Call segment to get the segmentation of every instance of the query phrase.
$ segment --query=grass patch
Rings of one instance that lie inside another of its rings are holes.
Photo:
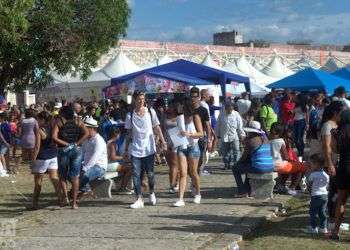
[[[308,213],[309,205],[309,196],[304,196],[299,198],[293,198],[288,201],[286,206],[287,210],[287,213],[278,217],[267,221],[250,235],[244,239],[244,240],[241,244],[241,249],[319,249],[350,249],[350,232],[343,232],[341,235],[342,240],[338,242],[328,240],[322,235],[314,236],[314,237],[303,232],[303,231],[309,224],[309,217]],[[350,212],[348,207],[344,222],[349,223]]]

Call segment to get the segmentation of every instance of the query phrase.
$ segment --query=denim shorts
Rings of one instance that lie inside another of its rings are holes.
[[[82,162],[82,151],[80,147],[74,146],[74,147],[68,150],[68,152],[66,148],[59,148],[58,151],[58,157],[57,155],[58,163],[58,170],[60,178],[65,179],[74,177],[78,177],[80,175]]]
[[[0,146],[0,155],[5,155],[9,149],[5,144],[1,143]]]
[[[186,147],[188,148],[178,147],[177,154],[180,155],[187,157],[198,159],[199,159],[201,154],[198,144],[194,144],[196,145],[190,145]]]

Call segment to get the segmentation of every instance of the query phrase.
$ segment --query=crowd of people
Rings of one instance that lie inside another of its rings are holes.
[[[219,151],[224,164],[223,170],[231,170],[237,186],[236,197],[254,197],[247,177],[249,173],[260,174],[277,172],[275,192],[292,195],[309,190],[311,198],[310,205],[310,226],[307,232],[327,234],[330,228],[332,239],[339,239],[339,231],[350,187],[350,105],[344,87],[338,87],[331,98],[322,93],[297,93],[290,90],[279,91],[273,90],[263,98],[251,98],[248,92],[236,98],[228,98],[221,106],[215,106],[212,97],[207,89],[200,90],[194,86],[188,94],[166,102],[161,97],[154,102],[147,100],[145,92],[134,91],[131,105],[119,100],[84,103],[82,99],[71,103],[60,99],[50,103],[32,105],[25,110],[21,110],[16,106],[8,105],[8,109],[0,113],[0,176],[5,177],[10,173],[16,173],[16,167],[11,168],[9,164],[10,157],[18,161],[16,154],[17,147],[21,147],[23,161],[30,162],[31,170],[34,176],[34,187],[32,209],[37,209],[42,185],[43,175],[47,173],[56,191],[61,207],[71,205],[73,209],[78,209],[78,200],[85,195],[93,193],[96,186],[94,181],[104,176],[106,172],[118,172],[122,177],[120,192],[135,193],[136,201],[129,208],[136,209],[144,207],[143,193],[148,189],[150,205],[157,205],[154,163],[165,163],[169,168],[169,192],[178,196],[173,205],[177,207],[184,207],[189,174],[191,182],[190,186],[195,204],[201,204],[201,175],[206,172],[204,168],[208,160],[208,152]],[[71,191],[67,186],[71,182]],[[317,217],[320,221],[318,226]]]

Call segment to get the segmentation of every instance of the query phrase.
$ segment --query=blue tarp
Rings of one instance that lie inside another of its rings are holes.
[[[179,80],[190,85],[203,85],[220,84],[224,96],[226,92],[226,84],[232,82],[244,83],[247,90],[250,90],[249,82],[249,78],[238,75],[209,67],[181,59],[176,61],[140,71],[119,77],[111,79],[112,85],[125,82],[138,76],[145,73],[156,74],[160,74],[160,76],[169,78],[170,79]]]
[[[348,80],[350,80],[350,67],[346,67],[342,68],[332,73],[332,75],[334,75],[338,77],[344,78]]]
[[[333,75],[325,72],[321,70],[317,70],[312,68],[307,68],[292,75],[270,84],[266,87],[271,88],[281,88],[285,89],[287,88],[298,91],[323,90],[329,94],[333,93],[335,88],[339,86],[344,86],[349,92],[350,88],[350,81]]]

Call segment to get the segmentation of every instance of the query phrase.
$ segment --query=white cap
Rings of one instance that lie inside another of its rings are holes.
[[[243,128],[245,132],[258,133],[263,134],[261,133],[265,133],[261,130],[261,124],[257,121],[250,121],[247,125],[247,127]]]
[[[85,126],[88,127],[97,128],[98,126],[98,122],[94,119],[91,117],[87,117],[84,121]]]

